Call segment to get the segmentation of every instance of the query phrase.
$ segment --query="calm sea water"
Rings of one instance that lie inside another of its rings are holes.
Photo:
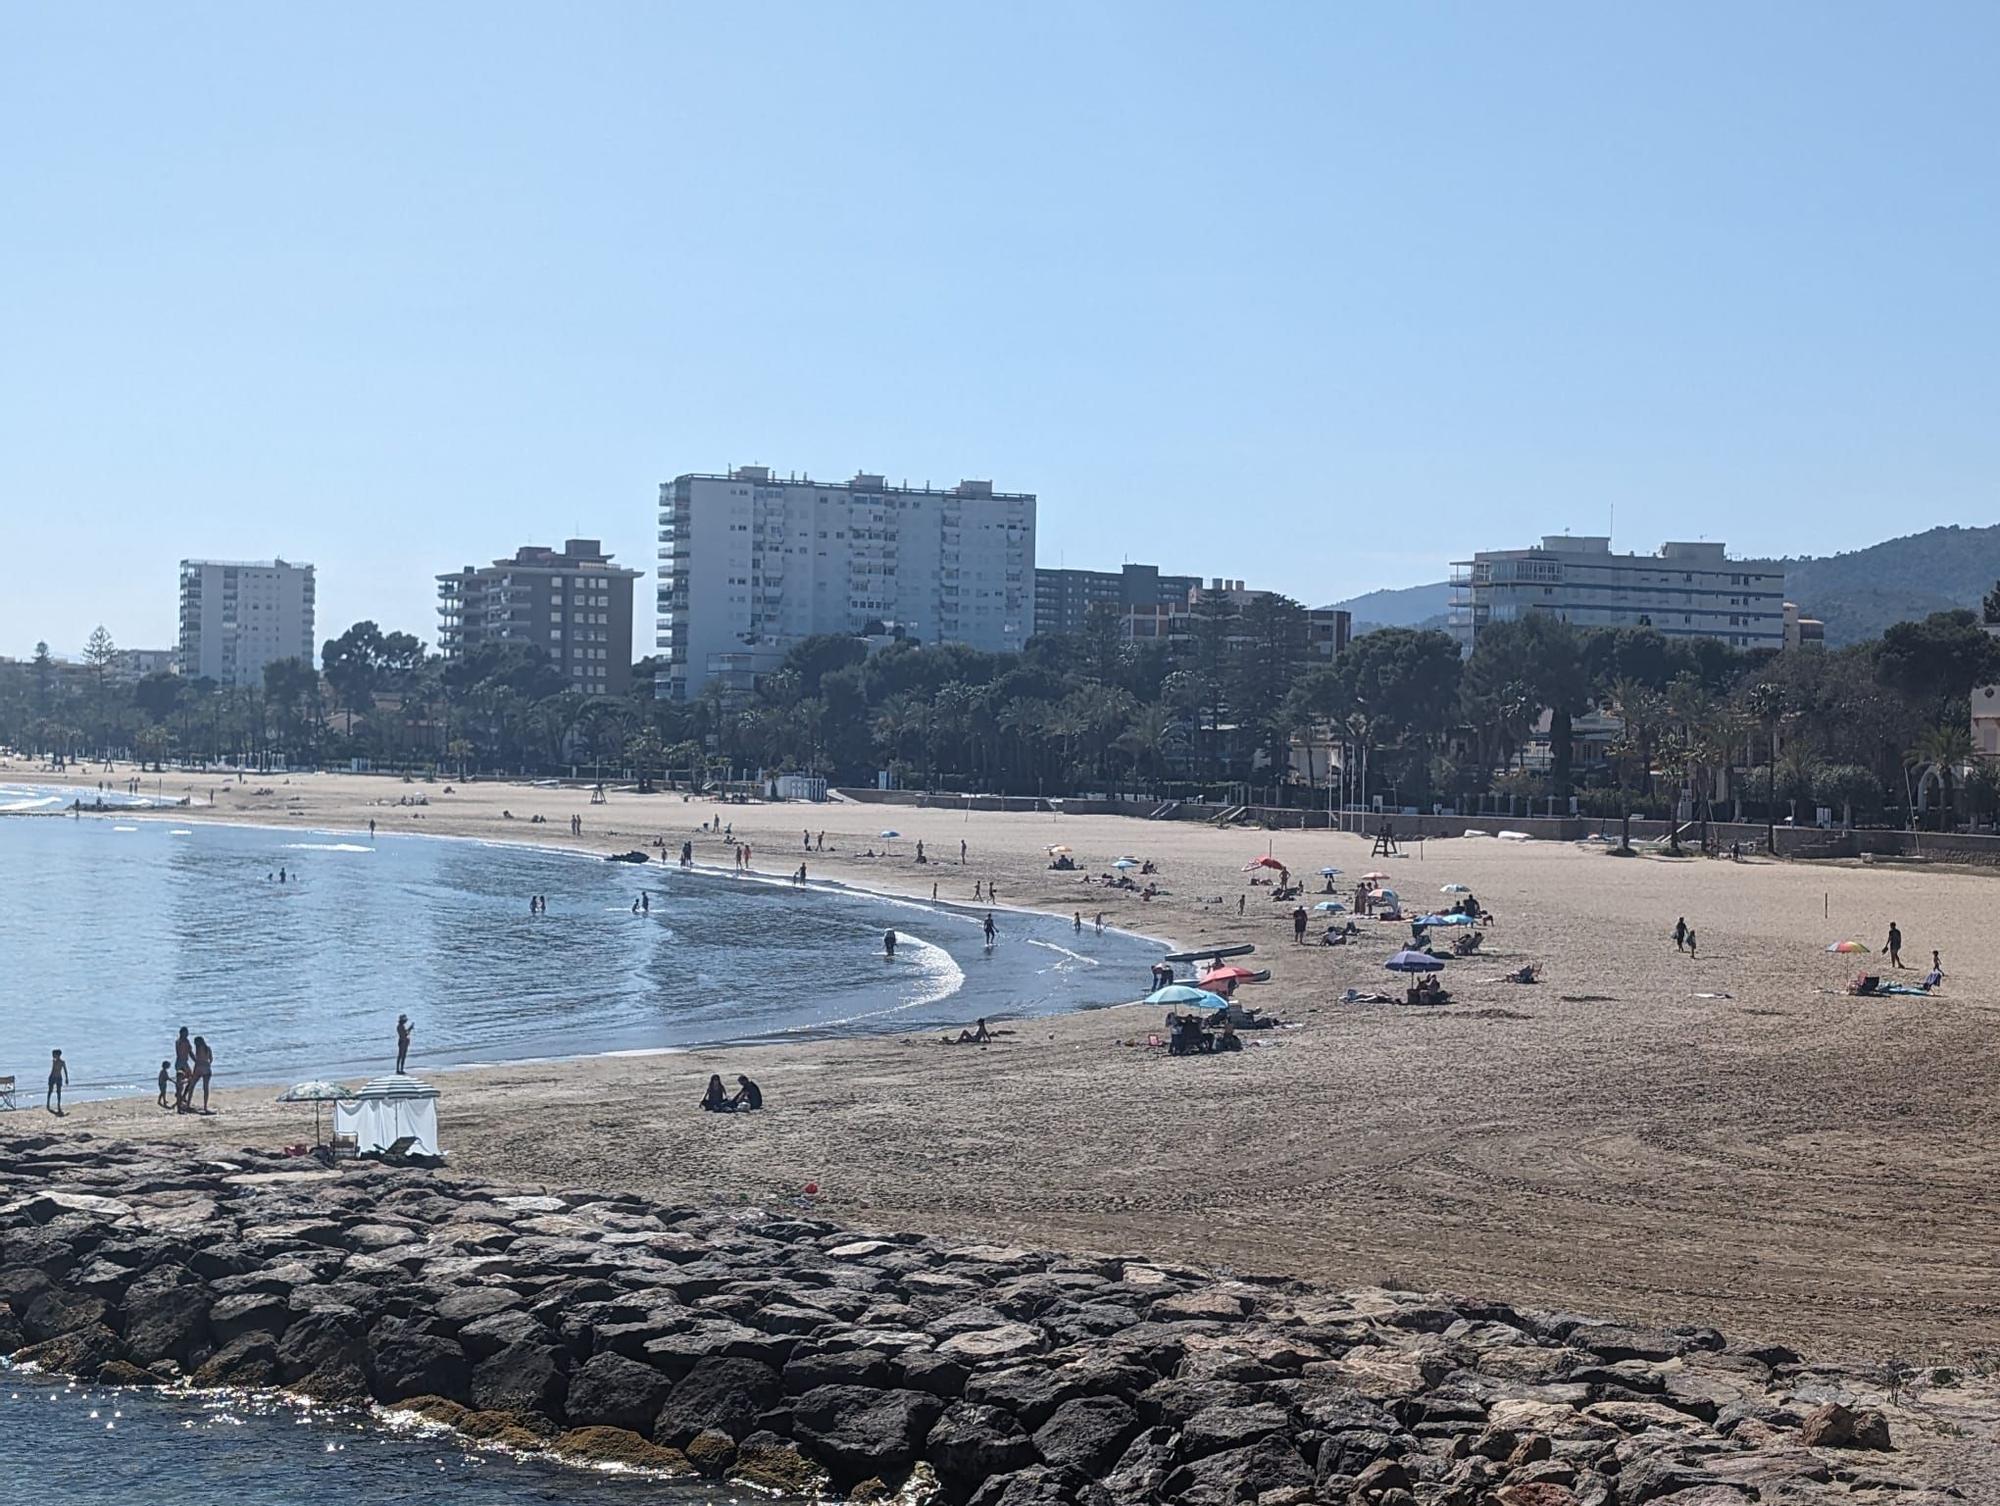
[[[999,944],[983,947],[981,912],[647,865],[638,868],[528,847],[431,838],[176,823],[168,814],[0,819],[0,1066],[38,1094],[51,1047],[63,1049],[77,1097],[148,1091],[182,1023],[214,1047],[218,1084],[380,1074],[393,1066],[394,1019],[407,1012],[417,1025],[411,1068],[827,1034],[940,1030],[986,1015],[1033,1015],[1129,1000],[1143,993],[1159,944],[1121,933],[1077,935],[1059,918],[998,912]],[[893,963],[882,956],[882,932],[893,925],[902,940]],[[548,914],[529,915],[532,894],[546,895]],[[652,913],[630,913],[643,890]]]
[[[446,1437],[385,1429],[355,1415],[304,1411],[285,1404],[223,1396],[178,1396],[67,1385],[0,1370],[0,1506],[36,1506],[85,1501],[101,1506],[160,1506],[160,1502],[254,1501],[259,1506],[324,1506],[331,1501],[365,1502],[370,1506],[511,1506],[559,1501],[571,1506],[640,1506],[643,1502],[683,1505],[726,1499],[722,1492],[638,1476],[609,1474],[467,1450]]]

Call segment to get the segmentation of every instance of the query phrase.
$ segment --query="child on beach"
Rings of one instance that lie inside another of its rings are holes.
[[[67,1067],[60,1049],[53,1049],[52,1053],[45,1099],[45,1109],[58,1117],[65,1113],[62,1106],[62,1091],[68,1079]]]
[[[170,1108],[168,1093],[172,1078],[171,1062],[163,1060],[160,1065],[157,1082],[158,1090],[158,1106],[164,1109]]]

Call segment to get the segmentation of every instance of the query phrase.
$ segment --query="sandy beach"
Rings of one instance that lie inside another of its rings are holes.
[[[1191,943],[1253,942],[1273,978],[1242,998],[1295,1023],[1238,1055],[1174,1060],[1144,1045],[1161,1012],[1144,1006],[1028,1022],[986,1049],[886,1038],[480,1068],[446,1075],[442,1125],[455,1167],[508,1181],[621,1188],[696,1203],[781,1199],[816,1181],[823,1210],[843,1221],[1165,1257],[1354,1285],[1393,1280],[1631,1318],[1707,1323],[1857,1361],[1961,1358],[2000,1346],[2000,1288],[1989,1259],[2000,1232],[2000,1157],[1992,1137],[2000,941],[1988,916],[2000,893],[1988,875],[1907,865],[1818,865],[1612,856],[1565,846],[1456,839],[1377,863],[1363,837],[1123,819],[828,805],[727,806],[618,792],[596,807],[585,792],[482,782],[454,790],[374,776],[168,776],[160,787],[195,800],[174,819],[201,819],[537,842],[611,851],[692,837],[698,861],[727,868],[729,847],[696,827],[719,812],[769,875],[796,868],[804,829],[826,838],[807,858],[812,878],[970,903],[973,883],[998,882],[1003,907],[1032,906]],[[1451,1006],[1428,1010],[1337,1003],[1344,988],[1395,990],[1381,964],[1409,930],[1365,923],[1356,947],[1294,947],[1287,906],[1244,884],[1243,863],[1267,850],[1308,875],[1329,862],[1354,875],[1378,866],[1418,906],[1461,881],[1497,914],[1485,957],[1450,966]],[[307,1136],[310,1117],[272,1103],[269,1085],[229,1085],[206,1120],[163,1115],[149,1099],[77,1105],[60,1128],[233,1147]],[[1940,949],[1948,983],[1933,999],[1854,999],[1840,987],[1865,959],[1828,956],[1827,943],[1853,936],[1878,949],[1891,920],[1900,922],[1910,983]],[[1068,844],[1090,874],[1124,851],[1154,861],[1170,893],[1149,904],[1046,869],[1050,843]],[[761,1116],[709,1117],[693,1107],[710,1071],[755,1076],[770,1107]],[[1700,933],[1699,958],[1677,954],[1669,933],[1681,915]],[[1546,981],[1529,988],[1500,980],[1523,961],[1542,965]],[[901,830],[894,857],[864,857],[885,825]],[[18,763],[0,779],[52,782]]]

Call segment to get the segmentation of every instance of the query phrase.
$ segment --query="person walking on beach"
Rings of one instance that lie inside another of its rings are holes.
[[[1902,934],[1896,922],[1892,920],[1888,929],[1886,948],[1891,966],[1900,969],[1903,965],[1900,959],[1900,948],[1902,940]]]
[[[1308,921],[1308,911],[1301,905],[1295,907],[1292,916],[1295,944],[1300,945],[1304,944]]]
[[[414,1027],[406,1014],[399,1014],[396,1029],[397,1049],[395,1071],[396,1075],[404,1075],[406,1071],[407,1059]]]
[[[377,824],[375,818],[370,818],[369,823],[369,833],[372,841],[375,837]]]
[[[965,840],[961,838],[960,847],[960,861],[962,866],[966,864],[967,860],[967,844]]]
[[[811,839],[811,834],[808,829],[807,831],[802,831],[802,844],[803,850],[810,851],[812,846]]]
[[[975,879],[975,886],[973,898],[978,902],[982,896],[982,886],[981,881]]]
[[[807,881],[807,864],[802,861],[794,877],[795,886],[804,887]]]
[[[1692,957],[1697,954],[1698,946],[1696,932],[1691,927],[1686,934],[1686,947],[1688,955]]]
[[[1073,918],[1073,929],[1075,933],[1080,935],[1082,930],[1082,923],[1080,911],[1074,913]]]
[[[1673,933],[1677,951],[1684,951],[1686,947],[1686,940],[1689,933],[1687,924],[1684,917],[1677,920]]]
[[[883,941],[885,958],[893,961],[897,943],[896,931],[892,928],[885,931]]]
[[[984,920],[984,944],[989,948],[994,947],[997,937],[996,928],[992,914],[988,911]]]
[[[194,1112],[192,1102],[194,1085],[199,1084],[202,1095],[202,1106],[199,1112],[204,1115],[209,1113],[208,1100],[213,1067],[212,1051],[203,1037],[194,1037],[193,1075],[190,1082],[188,1095],[190,1112]]]
[[[68,1080],[67,1066],[59,1048],[52,1051],[45,1099],[45,1109],[58,1117],[65,1113],[62,1106],[62,1091]]]
[[[1095,919],[1095,931],[1097,935],[1102,936],[1104,928],[1104,918],[1102,912],[1097,912]]]

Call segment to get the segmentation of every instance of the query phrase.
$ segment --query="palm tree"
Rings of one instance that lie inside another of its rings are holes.
[[[1971,762],[1975,751],[1968,728],[1952,723],[1938,723],[1925,730],[1906,755],[1906,765],[1921,769],[1918,781],[1919,794],[1934,779],[1941,790],[1944,829],[1949,830],[1953,824],[1954,782],[1957,771]]]

